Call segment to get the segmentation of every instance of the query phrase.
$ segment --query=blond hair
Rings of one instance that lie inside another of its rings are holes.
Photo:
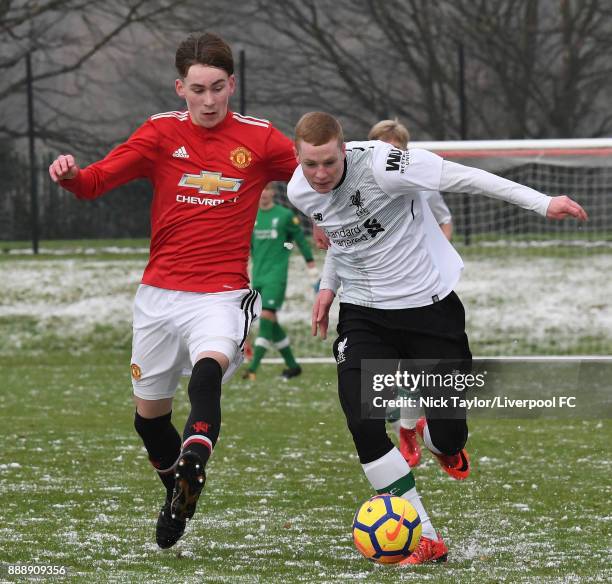
[[[337,140],[339,145],[342,145],[344,141],[343,130],[338,120],[330,114],[323,112],[310,112],[303,115],[298,122],[295,129],[295,143],[297,148],[300,140],[315,146],[326,144],[333,139]]]
[[[368,135],[368,139],[373,140],[381,140],[387,142],[391,140],[399,143],[403,149],[406,149],[410,136],[408,129],[396,119],[392,120],[383,120],[376,123],[370,130]]]

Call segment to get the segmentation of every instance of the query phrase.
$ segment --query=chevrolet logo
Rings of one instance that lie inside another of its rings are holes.
[[[199,175],[193,174],[184,174],[178,184],[182,186],[199,189],[197,193],[213,195],[220,195],[220,191],[237,192],[243,182],[243,179],[239,179],[223,177],[221,173],[217,172],[201,171]]]

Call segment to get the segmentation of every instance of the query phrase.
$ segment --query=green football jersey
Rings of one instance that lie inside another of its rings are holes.
[[[283,282],[287,280],[288,264],[291,251],[284,244],[295,242],[298,246],[305,260],[312,261],[313,257],[311,249],[305,237],[301,227],[299,218],[290,210],[280,205],[275,205],[271,208],[266,210],[259,209],[256,220],[251,242],[252,272],[252,282],[254,286],[272,282]]]

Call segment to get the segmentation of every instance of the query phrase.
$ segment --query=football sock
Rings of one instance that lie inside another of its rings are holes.
[[[402,406],[401,410],[400,423],[401,427],[407,429],[414,430],[416,426],[417,421],[420,416],[420,409],[416,408],[412,408],[407,406]]]
[[[268,319],[262,317],[260,320],[260,325],[258,335],[255,341],[255,345],[253,358],[248,368],[249,371],[254,372],[258,369],[259,365],[267,350],[272,344],[274,322]]]
[[[427,447],[430,451],[436,454],[443,454],[440,450],[436,448],[431,439],[431,437],[429,431],[429,429],[427,423],[424,427],[423,434],[423,441]]]
[[[399,390],[399,396],[415,401],[415,408],[408,405],[402,405],[400,408],[400,419],[401,427],[407,429],[415,429],[416,423],[421,414],[421,408],[419,404],[420,391],[408,391],[403,388]]]
[[[294,357],[294,356],[290,347],[290,342],[284,330],[277,321],[275,322],[273,328],[273,334],[272,339],[274,342],[275,346],[280,352],[288,368],[297,368],[298,364]]]
[[[219,436],[221,420],[221,408],[220,404],[221,396],[222,368],[216,360],[206,357],[198,361],[194,366],[188,388],[188,393],[191,405],[191,410],[184,429],[182,449],[192,451],[199,455],[205,465],[208,460]]]
[[[176,429],[171,422],[171,413],[152,419],[142,417],[136,411],[133,425],[143,441],[151,463],[155,468],[160,479],[170,494],[174,487],[174,465],[179,456],[181,447],[181,439]]]
[[[408,500],[416,510],[421,520],[422,528],[422,534],[428,538],[437,539],[437,535],[425,510],[415,486],[415,482],[412,471],[398,449],[394,447],[387,454],[376,460],[361,465],[367,478],[374,489],[379,493],[388,493]]]

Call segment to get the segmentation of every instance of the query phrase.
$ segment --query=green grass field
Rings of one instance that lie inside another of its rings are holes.
[[[173,550],[161,552],[154,542],[154,527],[163,492],[134,430],[129,375],[130,305],[146,259],[146,242],[80,242],[44,242],[49,252],[37,258],[22,254],[0,253],[0,583],[26,581],[8,574],[8,564],[68,566],[69,577],[49,581],[92,582],[230,582],[440,582],[492,583],[497,582],[611,582],[611,463],[612,423],[609,416],[609,370],[591,366],[570,372],[580,388],[597,388],[602,405],[600,420],[590,411],[580,417],[515,419],[482,414],[471,417],[469,449],[475,467],[472,476],[461,484],[444,475],[427,451],[415,474],[425,505],[451,549],[448,564],[406,569],[373,565],[359,556],[351,541],[351,520],[356,509],[372,492],[362,473],[337,400],[333,365],[306,365],[303,376],[286,384],[277,378],[282,366],[266,364],[253,385],[236,378],[224,387],[222,434],[210,466],[205,495],[183,540]],[[542,349],[541,340],[580,339],[583,332],[597,333],[597,349],[611,345],[607,256],[581,260],[550,257],[545,249],[528,263],[501,263],[488,257],[467,259],[462,291],[474,353],[482,355],[502,342],[504,350],[533,330],[534,353]],[[307,346],[296,316],[307,322],[312,295],[299,261],[294,262],[287,306],[282,313],[302,351],[329,354],[326,345]],[[184,384],[175,403],[175,418],[181,431],[188,410]],[[517,299],[508,300],[503,278],[509,278]],[[543,386],[558,387],[552,368]],[[547,320],[563,306],[562,323]],[[28,249],[8,242],[1,250]],[[544,295],[531,287],[543,279]],[[584,263],[588,271],[577,274],[571,270]],[[514,376],[514,392],[522,385]]]
[[[3,382],[0,403],[3,448],[0,458],[0,564],[67,565],[71,582],[421,582],[610,582],[610,449],[612,426],[609,420],[503,420],[478,417],[472,421],[469,449],[474,461],[473,475],[462,484],[447,477],[427,453],[415,473],[424,502],[450,547],[449,563],[412,569],[376,566],[361,558],[352,545],[350,527],[354,510],[372,493],[361,472],[337,402],[333,365],[306,366],[304,376],[288,383],[277,380],[280,366],[267,364],[253,385],[237,379],[224,387],[222,436],[209,467],[209,480],[197,514],[180,544],[170,551],[157,550],[153,531],[162,492],[133,428],[127,353],[96,351],[74,357],[59,351],[40,357],[16,356],[0,360]],[[175,418],[182,422],[186,415],[186,396],[183,388],[176,401]],[[4,565],[0,581],[11,580]]]

